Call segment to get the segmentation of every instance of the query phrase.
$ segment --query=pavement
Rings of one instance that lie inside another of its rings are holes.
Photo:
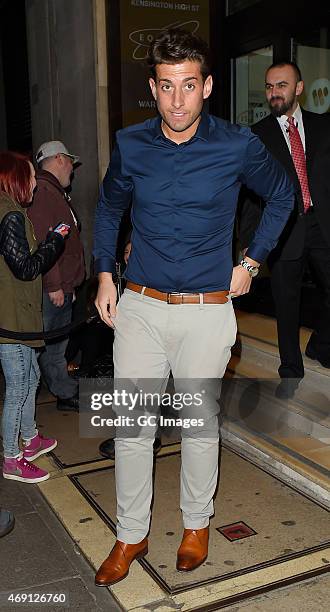
[[[94,612],[116,612],[122,610],[107,588],[99,588],[94,585],[94,577],[95,573],[53,512],[48,506],[36,485],[4,480],[0,477],[0,506],[14,512],[16,521],[14,531],[0,539],[0,610],[20,612],[29,608],[35,612],[40,609],[47,609],[56,612],[65,611]]]

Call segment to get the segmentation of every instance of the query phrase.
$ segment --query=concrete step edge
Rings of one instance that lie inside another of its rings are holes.
[[[256,436],[247,436],[237,428],[234,432],[231,424],[230,431],[225,423],[222,429],[222,438],[227,446],[242,456],[251,461],[269,473],[282,480],[300,492],[321,505],[326,509],[330,509],[330,491],[329,480],[322,474],[318,473],[316,469],[312,469],[302,461],[297,460],[293,462],[289,454],[284,459],[283,454],[279,454],[277,449]]]
[[[238,339],[232,350],[234,355],[240,355],[244,352],[254,350],[266,355],[268,359],[274,359],[274,369],[276,366],[276,371],[279,364],[279,356],[277,344],[272,343],[256,337],[252,335],[245,334],[244,332],[238,332]],[[322,367],[318,362],[306,357],[303,349],[303,358],[305,371],[313,374],[317,374],[323,377],[326,377],[330,379],[330,369]]]
[[[329,392],[329,407],[325,406],[323,408],[312,403],[312,399],[302,399],[301,397],[297,397],[285,401],[285,404],[289,412],[299,416],[314,424],[315,423],[326,428],[330,428],[330,390]],[[233,378],[254,380],[251,377],[246,375],[248,370],[245,366],[245,360],[241,360],[238,364],[231,360],[227,369],[229,374],[233,374]],[[272,380],[275,378],[269,375],[267,370],[263,370],[263,374],[267,373],[267,376],[255,376],[256,379]],[[283,401],[272,396],[272,401],[283,407]],[[265,393],[264,397],[269,397]],[[234,365],[236,369],[232,369]],[[226,378],[230,378],[228,374]],[[248,362],[248,369],[250,366]]]

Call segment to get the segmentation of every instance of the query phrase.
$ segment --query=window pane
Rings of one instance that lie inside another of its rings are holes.
[[[240,57],[234,60],[233,81],[232,119],[236,123],[247,126],[251,125],[269,114],[269,109],[265,97],[264,81],[266,70],[273,60],[273,46],[262,48]]]
[[[296,61],[301,71],[305,86],[304,92],[300,97],[300,103],[305,109],[319,114],[330,112],[330,50],[329,48],[297,44],[295,48],[295,55]]]

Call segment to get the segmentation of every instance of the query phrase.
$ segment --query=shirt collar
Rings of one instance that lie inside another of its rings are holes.
[[[204,112],[202,112],[201,116],[201,120],[194,136],[194,138],[198,138],[207,141],[209,137],[210,125],[210,119],[208,114]]]
[[[302,121],[302,114],[301,109],[299,104],[298,104],[292,116],[295,120],[295,123],[298,124]],[[277,118],[278,121],[282,127],[287,127],[288,123],[288,119],[287,115],[284,114]]]
[[[209,137],[210,125],[210,119],[208,113],[202,112],[201,119],[196,132],[192,139],[196,138],[207,141]],[[157,115],[156,122],[154,128],[154,133],[153,140],[161,138],[166,138],[162,130],[161,125],[162,119],[160,115]]]
[[[160,138],[164,136],[161,127],[161,118],[159,114],[158,114],[153,121],[154,121],[153,130],[154,134],[153,136],[153,140],[159,139]]]

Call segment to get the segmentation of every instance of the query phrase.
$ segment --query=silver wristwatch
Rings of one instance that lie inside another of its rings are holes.
[[[256,277],[259,271],[259,267],[250,265],[247,260],[243,258],[240,262],[239,265],[240,265],[245,269],[247,270],[251,278],[252,278]]]

